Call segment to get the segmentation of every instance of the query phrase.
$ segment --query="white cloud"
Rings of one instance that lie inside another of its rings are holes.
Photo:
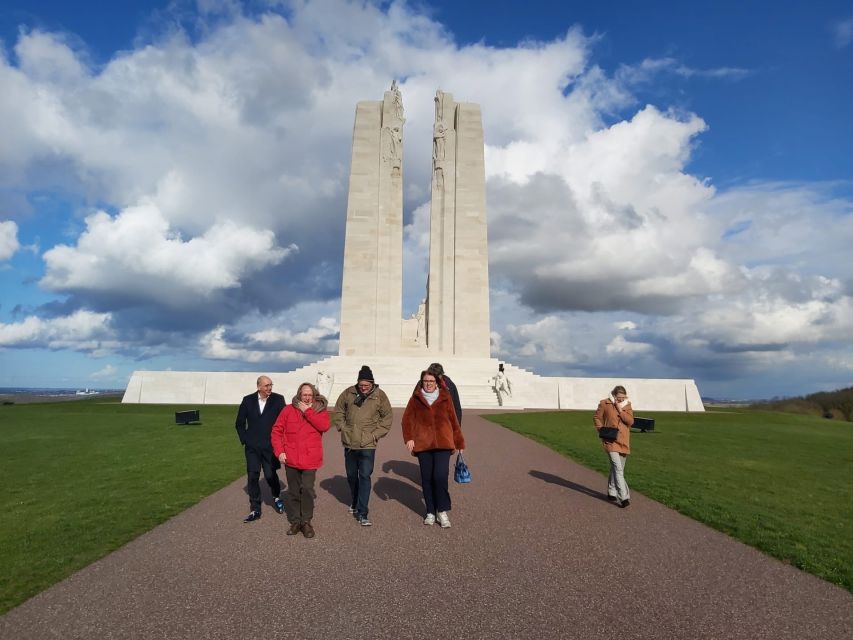
[[[354,104],[380,98],[392,78],[400,79],[406,113],[405,142],[407,312],[422,298],[427,255],[433,93],[438,87],[482,106],[485,133],[493,312],[492,341],[496,355],[537,370],[584,366],[597,372],[624,366],[625,357],[657,375],[768,364],[770,351],[781,357],[813,351],[815,372],[846,335],[853,275],[847,254],[853,231],[853,206],[830,185],[754,184],[721,190],[689,170],[691,156],[708,128],[701,115],[636,102],[635,87],[662,77],[748,78],[747,70],[720,66],[696,70],[673,58],[641,60],[609,75],[593,61],[595,39],[574,28],[550,42],[527,42],[514,47],[457,46],[443,27],[403,3],[381,4],[324,0],[290,5],[285,16],[270,12],[249,18],[230,0],[200,3],[196,38],[174,31],[95,67],[62,36],[39,31],[22,34],[14,46],[17,63],[0,57],[0,187],[25,194],[48,188],[70,194],[88,215],[80,234],[45,251],[42,287],[67,297],[68,317],[0,325],[0,344],[74,349],[115,339],[139,357],[170,352],[238,362],[302,362],[336,350],[337,304]],[[16,223],[0,223],[0,261],[18,251]],[[89,317],[91,335],[61,326]],[[849,45],[843,21],[836,26],[839,46]]]
[[[17,224],[13,221],[0,221],[0,263],[9,260],[19,250],[20,246],[17,234],[18,230]]]
[[[106,380],[113,379],[119,374],[118,370],[115,366],[111,364],[107,364],[101,369],[89,375],[90,378],[96,380]]]
[[[43,319],[36,316],[28,316],[21,322],[5,324],[0,322],[0,347],[46,347],[52,349],[65,349],[96,353],[117,347],[115,334],[111,324],[111,315],[107,313],[95,313],[83,310],[64,317],[49,319]]]
[[[847,47],[853,40],[853,18],[838,21],[831,25],[831,30],[833,35],[836,48],[841,49]]]
[[[277,248],[273,232],[258,231],[228,220],[213,224],[203,235],[184,241],[179,233],[172,229],[160,210],[149,204],[129,208],[113,217],[104,212],[93,213],[86,220],[86,229],[79,238],[76,246],[59,245],[45,253],[46,272],[41,282],[44,287],[57,291],[105,291],[123,292],[125,297],[146,299],[174,305],[192,304],[198,296],[208,295],[218,290],[239,287],[242,279],[267,266],[277,264],[297,248],[292,245],[288,249]]]

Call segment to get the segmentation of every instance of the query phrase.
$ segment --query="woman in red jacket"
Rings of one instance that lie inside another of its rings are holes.
[[[426,509],[425,525],[433,525],[437,520],[442,528],[449,528],[451,524],[447,513],[452,507],[448,488],[449,462],[454,450],[464,450],[465,444],[452,399],[447,389],[438,387],[436,376],[428,371],[422,371],[420,381],[408,403],[402,418],[403,439],[410,453],[417,456],[420,465],[422,488]]]
[[[301,384],[291,404],[282,410],[272,428],[271,440],[274,453],[284,467],[288,486],[285,507],[290,527],[286,535],[296,535],[301,531],[306,538],[314,538],[315,532],[311,523],[314,509],[316,472],[323,464],[322,434],[330,428],[330,418],[327,408],[327,401],[312,384],[306,382]]]
[[[613,388],[610,397],[601,400],[594,416],[594,425],[597,430],[604,426],[615,427],[619,430],[616,440],[602,440],[603,446],[608,455],[610,462],[610,471],[607,491],[609,501],[618,502],[620,507],[628,507],[630,503],[630,492],[624,476],[624,470],[627,457],[630,453],[630,427],[634,424],[633,410],[625,388],[621,385]]]

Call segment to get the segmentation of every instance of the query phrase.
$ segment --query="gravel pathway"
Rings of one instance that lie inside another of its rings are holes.
[[[853,597],[846,591],[775,560],[635,493],[629,509],[618,509],[604,499],[605,478],[468,411],[463,419],[473,484],[452,487],[452,529],[423,526],[417,462],[404,451],[396,410],[395,427],[379,447],[370,509],[374,527],[359,527],[346,511],[348,495],[337,433],[326,435],[326,465],[319,474],[314,539],[284,536],[287,521],[266,503],[261,521],[243,525],[248,503],[241,480],[0,617],[0,638],[335,638],[598,638],[841,639],[853,638]]]

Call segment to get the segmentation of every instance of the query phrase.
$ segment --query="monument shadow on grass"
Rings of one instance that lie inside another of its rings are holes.
[[[542,481],[571,489],[578,492],[604,501],[608,501],[607,494],[593,490],[587,487],[555,475],[537,470],[530,470],[529,475]]]

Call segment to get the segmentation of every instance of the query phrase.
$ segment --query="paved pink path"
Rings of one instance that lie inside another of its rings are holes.
[[[267,505],[260,522],[242,524],[248,506],[242,479],[1,617],[0,638],[448,638],[569,638],[626,640],[634,638],[853,639],[853,597],[848,592],[777,561],[635,493],[630,509],[621,510],[603,500],[604,477],[467,411],[463,422],[474,483],[453,488],[452,529],[423,526],[416,463],[403,448],[397,411],[394,430],[379,448],[371,508],[374,527],[361,529],[345,511],[346,489],[340,444],[334,432],[326,436],[326,464],[319,477],[315,540],[285,536],[286,520]]]

